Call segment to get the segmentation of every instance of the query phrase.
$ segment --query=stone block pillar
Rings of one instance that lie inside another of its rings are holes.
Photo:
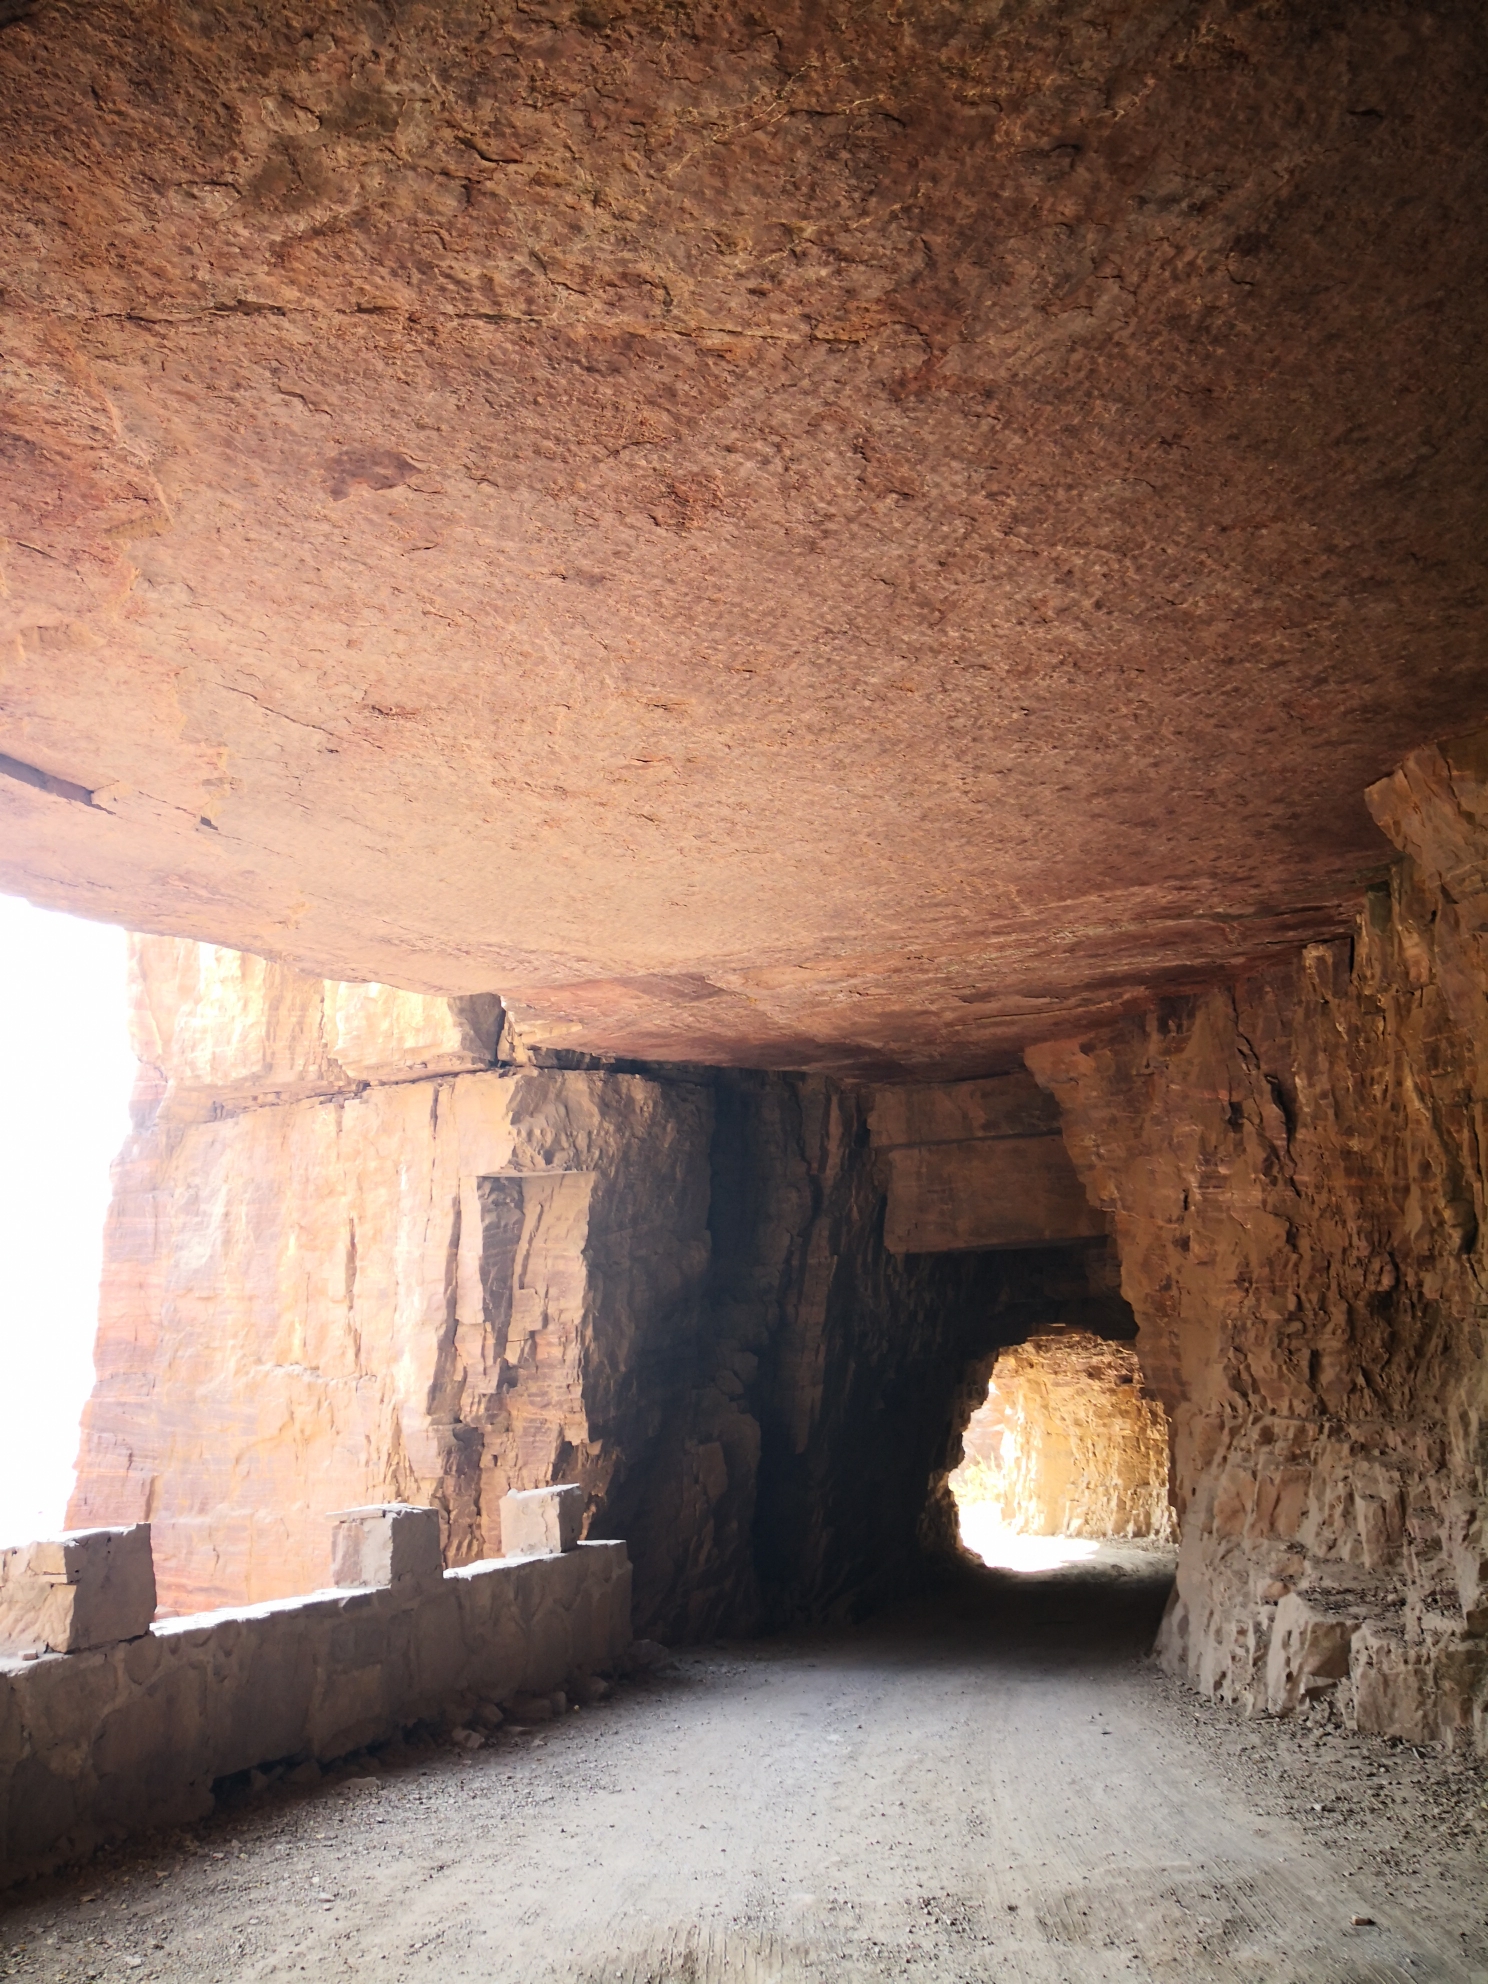
[[[575,1483],[532,1490],[509,1492],[501,1501],[501,1519],[504,1553],[508,1558],[561,1553],[577,1548],[585,1501],[584,1489]]]
[[[0,1653],[77,1652],[139,1637],[149,1629],[156,1607],[156,1590],[149,1524],[120,1528],[101,1528],[71,1532],[0,1552]]]
[[[398,1504],[383,1504],[342,1511],[333,1516],[332,1553],[332,1581],[335,1586],[357,1588],[422,1585],[439,1580],[443,1571],[438,1510]]]

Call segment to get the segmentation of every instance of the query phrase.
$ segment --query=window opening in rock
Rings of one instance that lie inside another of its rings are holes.
[[[128,1102],[136,1067],[127,1036],[126,932],[0,896],[0,1026],[5,1042],[0,1179],[0,1256],[5,1262],[5,1295],[0,1310],[0,1543],[22,1542],[63,1528],[77,1457],[80,1415],[92,1385],[103,1232],[109,1197],[111,1164],[129,1130]]]
[[[1168,1428],[1162,1404],[1145,1389],[1133,1346],[1073,1330],[1055,1329],[999,1353],[983,1403],[973,1413],[963,1435],[964,1460],[949,1476],[963,1545],[990,1565],[1021,1571],[1045,1570],[1093,1556],[1108,1538],[1171,1540],[1172,1518],[1168,1495]]]

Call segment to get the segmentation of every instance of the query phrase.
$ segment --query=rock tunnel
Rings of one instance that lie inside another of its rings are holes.
[[[1019,1563],[1018,1544],[1029,1539],[1170,1538],[1173,1526],[1170,1486],[1170,1437],[1165,1413],[1144,1382],[1133,1345],[1057,1324],[997,1354],[984,1397],[963,1428],[963,1459],[946,1477],[956,1505],[960,1542],[986,1562]],[[989,1547],[1015,1550],[1012,1558],[989,1555]]]
[[[1484,21],[1478,8],[718,5],[0,0],[0,890],[128,929],[134,1128],[117,1162],[69,1534],[0,1555],[0,1872],[19,1882],[212,1814],[420,1741],[467,1771],[576,1701],[623,1733],[732,1685],[724,1648],[778,1649],[782,1689],[840,1657],[844,1702],[876,1659],[934,1692],[939,1661],[1024,1647],[976,1712],[1064,1673],[1111,1619],[1115,1688],[1236,1742],[1333,1743],[1339,1772],[1413,1757],[1480,1848],[1488,1787],[1488,1405],[1484,1281],[1488,1002],[1488,669],[1483,663]],[[1037,1979],[1118,1974],[1078,1946],[1087,1905],[1028,1886],[1006,1822],[981,1815],[956,1877],[847,1875],[830,1907],[807,1834],[726,1919],[667,1891],[623,1950],[602,1922],[488,1959],[481,1975],[679,1978],[958,1975],[972,1937]],[[1488,1894],[1453,1860],[1450,1948],[1415,1913],[1292,1892],[1295,1948],[1254,1898],[1307,1857],[1214,1806],[1205,1860],[1152,1845],[1152,1909],[1113,1892],[1139,1975],[1347,1977],[1318,1922],[1396,1938],[1369,1976],[1467,1978],[1488,1958]],[[973,1488],[1001,1528],[1113,1547],[1109,1580],[987,1571],[961,1543]],[[1253,1867],[1226,1901],[1171,1900],[1188,1863]],[[62,1911],[15,1945],[38,1975],[64,1971]],[[1225,1949],[1182,1940],[1209,1906],[1239,1925]],[[940,1823],[906,1791],[898,1850]],[[795,1782],[784,1751],[739,1796]]]

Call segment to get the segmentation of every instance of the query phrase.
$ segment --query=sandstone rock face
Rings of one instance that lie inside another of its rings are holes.
[[[980,1076],[1021,1048],[1347,924],[1356,872],[1377,850],[1358,792],[1423,737],[1488,714],[1482,671],[1483,9],[1054,5],[864,8],[467,0],[445,7],[164,4],[145,32],[132,0],[7,2],[0,37],[0,885],[48,903],[283,959],[301,970],[446,994],[501,992],[551,1045],[669,1060]]]
[[[117,1167],[102,1296],[97,1387],[86,1417],[74,1521],[152,1520],[163,1602],[172,1609],[276,1596],[318,1583],[326,1513],[375,1501],[437,1507],[449,1565],[510,1548],[501,1512],[508,1491],[574,1483],[588,1535],[626,1538],[634,1561],[637,1625],[668,1640],[845,1613],[918,1576],[923,1544],[953,1550],[956,1518],[943,1483],[988,1356],[1051,1321],[1130,1330],[1103,1241],[1009,1253],[894,1254],[883,1244],[889,1169],[868,1122],[898,1110],[917,1136],[988,1125],[989,1095],[850,1089],[820,1077],[657,1069],[648,1075],[510,1064],[453,1075],[427,1072],[439,1053],[524,1052],[508,1031],[471,1041],[459,1002],[403,1003],[159,938],[133,949],[140,1127]],[[1003,1129],[1050,1128],[1049,1100],[1022,1076],[991,1085]],[[378,1015],[376,1047],[351,1068],[331,1017],[354,1009]]]
[[[945,1478],[960,1457],[959,1430],[986,1387],[988,1367],[998,1348],[1054,1321],[1130,1334],[1132,1324],[1105,1241],[1015,1251],[896,1255],[883,1244],[888,1171],[868,1124],[880,1098],[818,1078],[723,1074],[714,1079],[712,1255],[692,1386],[678,1396],[676,1431],[665,1433],[648,1500],[604,1517],[634,1541],[638,1619],[651,1618],[664,1638],[853,1616],[922,1577],[927,1553],[956,1553],[956,1513]]]
[[[1061,1125],[1057,1103],[1024,1070],[1018,1070],[998,1077],[951,1083],[883,1085],[874,1090],[870,1108],[870,1133],[876,1149],[960,1147],[967,1144],[1012,1139],[1059,1138]]]
[[[1097,1236],[1106,1230],[1100,1210],[1091,1207],[1059,1138],[1033,1137],[954,1145],[916,1146],[890,1152],[886,1245],[895,1253],[947,1252],[980,1247],[1024,1248]]]
[[[418,1065],[396,1068],[399,1079],[325,1099],[242,1106],[326,1074],[326,1012],[349,1009],[317,981],[229,966],[215,953],[183,976],[182,946],[156,939],[136,947],[137,1012],[148,1012],[158,1064],[142,1086],[153,1115],[120,1158],[107,1236],[95,1392],[86,1415],[73,1520],[87,1524],[104,1508],[154,1523],[163,1604],[178,1610],[309,1589],[319,1582],[327,1512],[365,1502],[425,1502],[441,1509],[450,1564],[501,1552],[499,1505],[506,1491],[573,1479],[594,1499],[610,1490],[620,1455],[609,1434],[616,1415],[647,1424],[647,1367],[692,1327],[707,1256],[708,1091],[693,1084],[520,1069],[420,1080]],[[444,1016],[417,1012],[411,1052],[420,1058],[458,1031]],[[375,1053],[393,1057],[398,1031],[389,1024]],[[222,1068],[223,1087],[207,1090],[202,1069]]]
[[[1351,940],[1310,946],[1293,960],[1225,989],[1172,1002],[1106,1036],[1033,1048],[1028,1062],[1060,1101],[1068,1144],[1091,1196],[1114,1215],[1124,1289],[1138,1320],[1141,1365],[1172,1417],[1175,1498],[1183,1529],[1178,1589],[1160,1641],[1165,1658],[1205,1689],[1279,1711],[1332,1689],[1361,1727],[1418,1740],[1488,1741],[1488,1362],[1484,1355],[1485,1109],[1488,1105],[1488,740],[1478,736],[1417,753],[1369,795],[1377,816],[1408,853],[1370,894]]]
[[[1166,1418],[1160,1403],[1146,1392],[1134,1348],[1074,1330],[1038,1334],[998,1355],[985,1401],[973,1414],[962,1437],[966,1457],[948,1480],[960,1506],[972,1501],[992,1510],[1001,1527],[1025,1535],[1091,1537],[1169,1537],[1173,1525],[1168,1493],[1168,1442]]]
[[[1092,1237],[1106,1232],[1105,1219],[1087,1198],[1060,1137],[1056,1109],[1024,1071],[982,1081],[929,1085],[899,1085],[877,1089],[870,1112],[871,1141],[886,1154],[889,1175],[884,1243],[892,1253],[948,1252],[977,1248],[1025,1248]]]
[[[312,981],[253,955],[191,942],[132,937],[130,1033],[150,1102],[182,1121],[314,1096],[352,1093],[365,1086],[489,1068],[496,1062],[503,1019],[500,1001],[492,997],[441,999],[376,985]]]

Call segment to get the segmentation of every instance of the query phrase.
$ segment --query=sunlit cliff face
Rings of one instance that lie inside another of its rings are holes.
[[[1144,1390],[1134,1348],[1069,1329],[1038,1336],[1000,1353],[984,1404],[974,1413],[964,1435],[965,1457],[948,1483],[959,1508],[961,1541],[984,1561],[1018,1570],[1044,1569],[1093,1555],[1102,1537],[1169,1537],[1172,1524],[1167,1495],[1168,1454],[1166,1416],[1161,1405]]]

